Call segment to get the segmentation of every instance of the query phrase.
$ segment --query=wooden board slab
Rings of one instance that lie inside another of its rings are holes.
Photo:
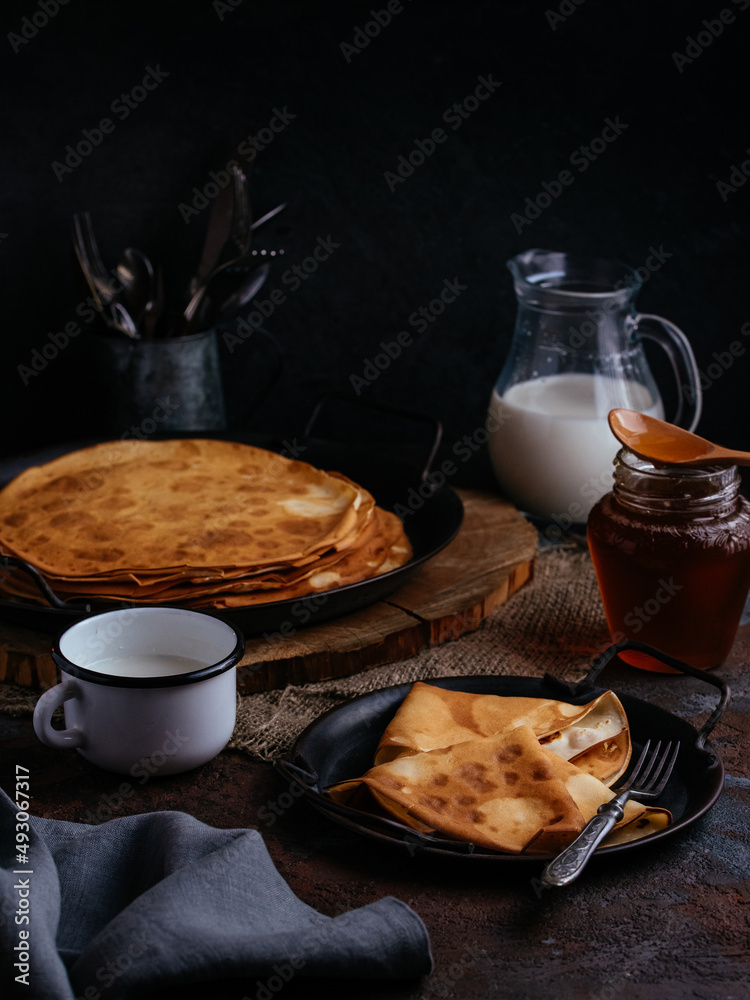
[[[264,638],[250,639],[238,670],[238,689],[244,694],[350,675],[372,667],[408,658],[425,647],[439,645],[477,628],[488,615],[532,577],[537,545],[537,531],[512,506],[495,495],[478,491],[458,490],[465,507],[465,522],[453,542],[420,570],[412,580],[390,597],[344,618],[299,630],[273,641]],[[56,668],[49,654],[50,637],[0,624],[0,679],[35,688],[46,688],[57,682]]]

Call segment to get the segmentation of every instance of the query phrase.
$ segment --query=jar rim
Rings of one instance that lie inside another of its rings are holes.
[[[614,461],[615,466],[621,465],[627,469],[636,472],[665,479],[676,478],[699,481],[717,477],[726,474],[727,485],[738,478],[738,470],[736,465],[717,465],[687,466],[676,464],[670,464],[658,465],[637,455],[624,445],[618,452]]]
[[[736,502],[740,484],[740,477],[736,466],[709,465],[696,467],[686,467],[678,465],[655,465],[624,447],[615,456],[614,492],[621,502],[634,509],[652,513],[681,512],[699,516],[703,512],[720,513]]]

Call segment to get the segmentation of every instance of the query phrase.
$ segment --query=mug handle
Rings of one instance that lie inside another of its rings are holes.
[[[51,724],[52,714],[58,706],[80,694],[79,686],[73,681],[67,679],[43,693],[36,704],[33,715],[33,724],[35,732],[41,742],[51,747],[64,749],[81,747],[85,745],[85,734],[79,729],[75,728],[60,730],[54,729]]]
[[[702,393],[696,360],[686,335],[674,324],[658,315],[638,313],[634,318],[636,330],[642,338],[649,339],[658,344],[666,351],[678,384],[677,403],[677,411],[671,422],[690,431],[694,431],[699,421],[702,410]],[[651,322],[656,326],[651,330],[640,330],[641,321]]]

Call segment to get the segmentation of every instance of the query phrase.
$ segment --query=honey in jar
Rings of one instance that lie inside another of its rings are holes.
[[[698,668],[709,669],[722,663],[732,646],[750,585],[750,504],[739,494],[740,480],[735,466],[686,468],[673,465],[657,466],[622,448],[615,461],[614,487],[593,507],[587,522],[588,541],[612,640],[637,639]],[[663,672],[675,671],[644,653],[629,650],[620,657],[637,667]]]

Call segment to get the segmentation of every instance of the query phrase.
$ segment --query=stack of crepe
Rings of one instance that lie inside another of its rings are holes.
[[[327,789],[327,794],[338,803],[394,819],[415,830],[460,840],[505,853],[554,854],[573,841],[600,806],[616,794],[610,788],[626,771],[632,750],[626,714],[618,698],[610,691],[584,705],[537,698],[484,695],[455,691],[419,682],[414,685],[381,738],[372,768],[361,777],[341,782]],[[602,845],[607,846],[640,838],[667,826],[672,820],[668,811],[630,800],[625,807],[625,816]]]
[[[398,516],[379,508],[368,491],[337,472],[328,473],[266,450],[233,442],[206,440],[141,441],[120,440],[87,448],[23,472],[0,492],[0,552],[23,559],[38,568],[60,596],[224,609],[316,594],[387,572],[407,562],[413,553]],[[26,573],[15,571],[0,582],[4,596],[42,601],[40,594]]]

